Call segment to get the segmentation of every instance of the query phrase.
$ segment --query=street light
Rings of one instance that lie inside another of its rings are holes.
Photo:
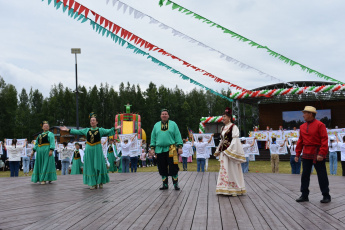
[[[72,48],[71,51],[72,54],[75,54],[75,66],[76,82],[76,91],[75,89],[76,97],[76,128],[78,131],[79,127],[79,119],[78,102],[78,86],[77,69],[77,54],[81,54],[81,49],[79,48]],[[79,135],[77,135],[77,141],[79,141]]]

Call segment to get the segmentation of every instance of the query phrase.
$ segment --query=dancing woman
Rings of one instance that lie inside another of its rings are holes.
[[[82,149],[82,145],[77,142],[75,144],[75,149],[73,153],[72,160],[71,175],[82,174],[83,174],[82,170],[83,166],[83,159],[84,153]]]
[[[246,193],[244,179],[241,164],[242,163],[246,162],[246,160],[243,149],[241,143],[239,139],[239,130],[237,126],[232,123],[232,112],[230,108],[226,108],[226,109],[223,115],[223,121],[224,125],[221,130],[221,141],[214,155],[219,157],[220,165],[220,169],[216,189],[216,194],[230,195],[233,196],[242,195]]]
[[[53,154],[55,147],[55,141],[54,134],[49,131],[49,124],[47,121],[43,121],[41,124],[43,131],[41,134],[39,134],[36,140],[30,160],[33,156],[36,151],[36,156],[35,163],[32,176],[31,181],[35,183],[39,182],[43,185],[47,181],[51,182],[57,180],[55,161]]]
[[[99,128],[98,125],[97,115],[92,112],[89,116],[91,128],[87,128],[80,130],[73,129],[69,129],[65,127],[59,128],[63,131],[67,131],[71,134],[78,135],[84,135],[87,139],[84,156],[83,181],[86,185],[90,186],[91,190],[99,188],[103,188],[103,184],[108,183],[109,181],[109,177],[107,172],[106,161],[103,154],[101,140],[102,136],[111,136],[115,134],[115,130],[114,127],[110,129]],[[122,128],[121,126],[117,126],[116,129]]]

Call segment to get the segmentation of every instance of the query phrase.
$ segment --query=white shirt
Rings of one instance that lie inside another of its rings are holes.
[[[338,148],[338,142],[334,141],[331,143],[329,143],[329,152],[334,152],[338,151],[337,146]]]
[[[188,157],[192,154],[190,153],[193,152],[191,143],[184,143],[182,148],[182,152],[181,157]]]
[[[277,154],[280,152],[278,151],[280,146],[277,144],[271,144],[270,146],[271,154]]]
[[[208,143],[209,142],[197,142],[195,143],[194,144],[194,145],[196,149],[196,158],[204,158],[205,160],[206,156],[206,147]]]
[[[129,140],[127,144],[123,143],[121,143],[121,148],[122,156],[129,156],[131,154],[130,147],[130,146],[132,142],[130,141]]]
[[[291,156],[292,155],[296,155],[296,146],[298,145],[294,144],[296,145],[287,145],[288,149],[289,148]]]
[[[245,151],[245,149],[250,147],[250,145],[248,144],[242,144],[243,151],[244,149]],[[248,153],[250,152],[244,151],[245,154],[245,157],[249,157],[250,154]]]
[[[345,161],[345,143],[343,143],[339,142],[338,145],[340,147],[341,153],[341,161]]]

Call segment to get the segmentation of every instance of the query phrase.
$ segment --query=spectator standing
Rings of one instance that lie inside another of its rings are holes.
[[[192,145],[195,146],[196,150],[197,168],[197,172],[200,172],[200,169],[203,173],[205,170],[206,152],[207,145],[211,142],[214,134],[212,134],[211,137],[208,142],[203,142],[203,137],[201,136],[198,137],[198,142],[194,143],[194,137],[192,140]]]
[[[22,154],[24,150],[26,143],[26,139],[23,146],[17,146],[17,140],[15,137],[12,141],[12,142],[11,146],[6,146],[6,140],[5,138],[4,145],[7,150],[8,157],[10,169],[10,176],[13,177],[18,177],[19,171],[19,167]]]

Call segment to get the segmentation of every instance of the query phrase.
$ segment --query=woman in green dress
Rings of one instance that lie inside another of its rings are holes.
[[[115,130],[114,127],[110,129],[106,129],[97,127],[98,123],[97,119],[96,114],[92,112],[89,116],[91,128],[87,128],[80,130],[72,129],[68,129],[64,127],[59,128],[63,131],[67,131],[71,134],[78,135],[82,135],[86,136],[87,140],[84,155],[83,180],[84,184],[89,185],[91,190],[93,189],[97,189],[97,185],[101,189],[105,183],[109,183],[109,177],[107,172],[106,161],[103,154],[101,140],[102,136],[111,136],[115,134]],[[115,128],[117,129],[121,128],[121,125]]]
[[[55,161],[53,154],[55,147],[55,141],[54,134],[49,131],[49,125],[47,121],[43,121],[41,125],[42,126],[43,132],[39,134],[36,140],[31,157],[31,159],[36,151],[36,158],[32,176],[31,181],[35,183],[39,182],[44,185],[48,180],[50,184],[51,182],[57,180]]]
[[[115,150],[113,143],[113,139],[111,138],[110,137],[108,141],[107,158],[110,164],[110,166],[108,170],[108,172],[112,172],[113,173],[117,171],[117,168],[115,163],[116,161],[115,155],[114,155],[115,153],[114,148]]]
[[[84,153],[82,149],[81,148],[81,143],[80,145],[77,141],[75,144],[75,148],[72,158],[72,160],[71,175],[82,174],[83,162],[83,157]]]

